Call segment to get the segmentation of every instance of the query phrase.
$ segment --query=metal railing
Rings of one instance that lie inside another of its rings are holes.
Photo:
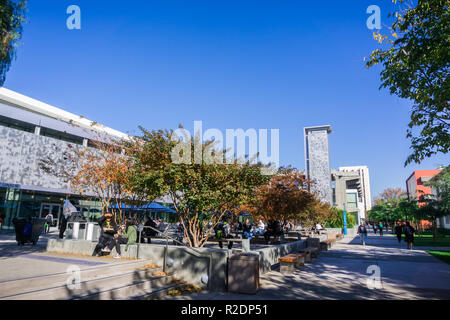
[[[149,226],[143,226],[139,228],[144,230],[138,230],[139,234],[137,248],[137,258],[139,258],[140,247],[142,240],[142,234],[146,228],[155,231],[159,234],[164,237],[166,242],[164,251],[163,268],[163,272],[166,272],[167,263],[168,247],[168,243],[169,239],[176,243],[177,243],[186,248],[188,253],[192,254],[197,257],[202,258],[204,257],[209,258],[208,279],[208,289],[211,285],[212,267],[212,253],[207,254],[202,252],[199,250],[189,246],[182,242],[168,235],[166,231],[162,231],[153,227]]]

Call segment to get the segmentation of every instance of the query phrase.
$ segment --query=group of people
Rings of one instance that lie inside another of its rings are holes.
[[[395,227],[394,228],[394,233],[396,234],[400,247],[401,247],[402,236],[404,233],[405,237],[405,241],[407,245],[407,248],[411,250],[413,249],[414,238],[414,234],[416,230],[411,226],[409,221],[398,221]]]
[[[251,239],[256,236],[263,236],[265,240],[266,244],[270,244],[270,238],[272,237],[275,239],[280,238],[282,243],[284,240],[284,234],[288,232],[294,228],[294,225],[289,221],[269,220],[267,225],[261,220],[257,223],[251,223],[249,218],[246,218],[244,222],[239,222],[233,225],[226,219],[218,223],[214,229],[220,248],[223,248],[223,241],[228,238],[228,249],[231,249],[233,245],[233,241],[230,240],[234,238],[233,232],[242,232],[243,239]]]
[[[396,225],[393,230],[397,237],[399,243],[401,248],[402,239],[402,235],[405,235],[405,240],[408,249],[412,250],[413,246],[415,229],[411,226],[409,221],[398,221]],[[367,228],[368,224],[364,223],[360,223],[362,224],[358,227],[358,233],[360,237],[361,244],[365,245],[368,239],[367,234],[368,233]],[[381,222],[377,225],[381,237],[383,234],[383,226]],[[377,228],[373,227],[375,235]]]
[[[372,227],[375,234],[377,234],[377,231],[379,231],[379,235],[382,236],[383,236],[383,230],[384,226],[382,222],[377,222],[379,223],[372,223]],[[389,229],[388,228],[388,224],[386,224],[386,231],[387,233]]]

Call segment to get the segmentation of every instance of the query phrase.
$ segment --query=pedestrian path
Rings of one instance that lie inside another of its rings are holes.
[[[330,251],[321,252],[318,258],[301,269],[297,269],[292,275],[282,275],[276,269],[261,276],[261,287],[257,295],[247,295],[224,293],[211,293],[205,292],[188,296],[177,297],[174,299],[227,299],[234,300],[257,299],[382,299],[390,300],[395,299],[450,299],[450,265],[444,263],[420,249],[410,251],[405,248],[405,243],[401,249],[396,238],[387,234],[382,236],[370,234],[367,246],[362,246],[359,241],[359,237],[345,239],[336,244]],[[379,277],[377,278],[373,270],[379,270]]]

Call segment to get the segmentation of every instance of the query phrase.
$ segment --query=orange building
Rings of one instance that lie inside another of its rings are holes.
[[[431,180],[434,176],[442,171],[441,169],[436,169],[434,170],[417,170],[412,173],[406,181],[406,185],[408,197],[409,200],[415,200],[419,201],[418,205],[421,206],[425,205],[425,202],[419,202],[423,199],[424,195],[428,195],[431,194],[431,188],[424,185],[424,182]],[[431,227],[431,223],[423,220],[421,223],[422,227],[426,228]]]

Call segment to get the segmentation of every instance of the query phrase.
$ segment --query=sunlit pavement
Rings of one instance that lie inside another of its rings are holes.
[[[262,276],[260,291],[255,295],[201,292],[202,293],[176,297],[173,299],[228,299],[232,300],[263,299],[382,299],[390,300],[399,299],[450,299],[450,265],[444,263],[425,252],[424,248],[418,248],[411,251],[406,249],[405,242],[401,248],[395,237],[386,234],[382,237],[378,235],[370,234],[367,246],[360,245],[359,237],[343,239],[329,251],[321,252],[318,258],[301,269],[296,270],[292,275],[282,275],[276,269]],[[375,270],[379,270],[379,276],[377,279]]]
[[[15,240],[15,232],[7,232],[3,230],[0,233],[0,291],[2,282],[7,281],[32,277],[36,277],[61,273],[66,273],[69,266],[76,265],[82,270],[89,267],[120,263],[124,263],[128,261],[126,260],[107,258],[79,256],[75,255],[64,255],[46,252],[46,248],[47,240],[51,238],[58,238],[58,233],[56,232],[41,235],[36,246],[29,244],[19,247]]]

